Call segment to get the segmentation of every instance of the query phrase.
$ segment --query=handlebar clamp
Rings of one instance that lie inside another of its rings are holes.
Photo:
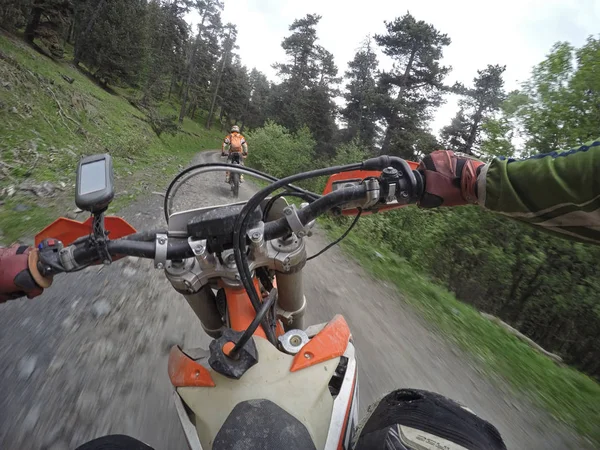
[[[166,234],[162,233],[157,233],[155,238],[156,248],[154,262],[154,267],[158,269],[164,269],[166,265],[167,257],[168,242],[168,238]]]
[[[309,222],[308,224],[304,225],[299,217],[298,212],[297,206],[293,204],[286,207],[283,211],[287,222],[292,232],[293,232],[299,237],[303,237],[309,235],[311,229],[314,224],[314,221]]]

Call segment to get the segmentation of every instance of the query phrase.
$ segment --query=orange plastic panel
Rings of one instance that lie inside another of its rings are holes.
[[[323,195],[330,193],[334,182],[360,180],[372,177],[378,177],[381,175],[381,171],[376,171],[356,170],[354,171],[344,172],[336,174],[330,176],[323,192]],[[378,208],[378,211],[382,212],[384,211],[401,208],[408,205],[386,205]],[[342,215],[356,215],[359,211],[356,209],[348,209],[342,211]],[[416,170],[419,164],[411,161],[406,161],[412,170]],[[362,215],[368,215],[374,213],[370,211],[363,211]]]
[[[179,346],[176,345],[171,348],[168,363],[168,373],[171,382],[174,387],[214,387],[215,383],[210,373],[205,367],[193,360],[183,353]]]
[[[80,237],[92,234],[92,217],[89,217],[85,222],[81,222],[61,217],[52,223],[37,234],[35,238],[35,246],[45,239],[50,238],[54,238],[59,240],[66,246],[70,244]],[[122,218],[114,216],[105,216],[105,228],[109,233],[109,239],[117,239],[132,234],[136,232],[135,228]]]
[[[256,312],[244,288],[234,288],[223,285],[226,295],[228,312],[231,329],[238,331],[242,331],[246,330],[256,316]],[[256,330],[254,335],[260,336],[266,339],[266,335],[261,325]],[[276,334],[278,336],[285,334],[280,322],[277,323]],[[254,278],[254,285],[260,299],[260,289],[258,279]]]
[[[325,327],[304,346],[300,352],[296,354],[292,363],[290,371],[294,372],[343,355],[347,347],[350,337],[350,331],[346,321],[341,315],[336,315]]]

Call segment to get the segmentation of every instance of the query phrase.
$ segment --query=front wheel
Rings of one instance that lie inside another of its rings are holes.
[[[240,183],[239,174],[235,172],[231,174],[230,185],[231,183],[231,188],[233,195],[234,198],[238,198],[239,192],[239,187]]]

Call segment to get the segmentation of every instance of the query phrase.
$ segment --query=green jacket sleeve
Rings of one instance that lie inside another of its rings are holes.
[[[537,155],[524,159],[512,159],[498,158],[483,167],[478,177],[478,194],[479,204],[483,207],[554,233],[580,241],[600,244],[600,139],[570,150]]]

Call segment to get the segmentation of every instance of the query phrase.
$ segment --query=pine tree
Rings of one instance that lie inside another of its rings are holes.
[[[146,0],[118,0],[112,1],[100,0],[96,2],[92,0],[80,0],[77,4],[76,19],[77,23],[75,57],[75,63],[83,62],[93,73],[96,78],[104,85],[108,83],[120,80],[134,84],[138,82],[147,53],[145,43],[147,38],[145,25],[146,15]]]
[[[256,69],[253,69],[250,73],[249,77],[250,87],[250,96],[248,110],[246,118],[246,124],[251,129],[263,126],[268,116],[268,104],[270,92],[270,85],[265,75]]]
[[[388,90],[390,97],[382,109],[387,125],[381,151],[388,154],[394,146],[396,152],[403,150],[398,147],[405,146],[412,134],[407,131],[419,129],[425,131],[426,122],[429,118],[430,108],[441,104],[441,92],[444,88],[442,81],[451,69],[440,65],[444,47],[450,44],[450,38],[423,21],[418,21],[409,13],[391,22],[386,22],[387,34],[375,36],[375,40],[382,48],[384,53],[393,58],[396,64],[392,72],[382,74],[381,82]],[[408,125],[408,119],[417,120]]]
[[[284,80],[274,93],[272,104],[273,117],[280,123],[294,132],[306,124],[319,144],[319,149],[329,153],[333,151],[332,140],[336,131],[335,118],[338,109],[332,99],[337,93],[337,68],[334,62],[332,54],[322,47],[316,44],[317,38],[316,27],[322,16],[309,14],[303,18],[295,20],[289,29],[292,33],[282,41],[282,46],[288,57],[288,61],[273,65],[278,69],[278,73]]]
[[[173,77],[180,73],[184,60],[185,48],[189,35],[189,28],[184,18],[189,11],[188,1],[174,0],[166,3],[159,0],[152,0],[147,7],[147,23],[149,47],[149,54],[147,66],[147,73],[144,88],[143,102],[148,103],[154,100],[160,100],[166,94],[169,82],[173,82]]]
[[[368,147],[373,147],[379,131],[377,105],[379,93],[376,80],[378,63],[377,57],[372,47],[372,40],[368,37],[356,54],[353,60],[348,63],[349,70],[345,74],[348,82],[344,96],[347,106],[340,112],[347,123],[347,130],[348,140],[356,138],[361,145]]]
[[[504,92],[502,75],[505,70],[505,66],[493,65],[488,65],[485,70],[478,70],[478,76],[474,78],[474,87],[463,90],[464,98],[459,101],[460,110],[450,125],[442,130],[442,138],[445,144],[451,148],[471,155],[479,147],[481,128],[487,119],[491,119],[493,114],[500,109],[502,103],[507,96]]]
[[[193,89],[194,80],[200,79],[206,82],[200,84],[204,89],[213,74],[215,59],[214,57],[216,48],[218,44],[218,37],[222,31],[222,27],[220,15],[224,5],[222,1],[216,0],[195,0],[194,5],[200,16],[200,21],[197,34],[194,40],[188,47],[188,61],[182,89],[181,107],[179,117],[179,123],[182,123],[189,106],[190,89]],[[203,90],[202,94],[207,93]],[[196,98],[199,92],[196,92]]]

